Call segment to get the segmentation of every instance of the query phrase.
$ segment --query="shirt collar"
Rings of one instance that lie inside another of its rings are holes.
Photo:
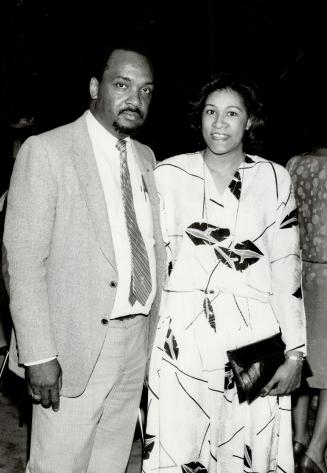
[[[118,140],[115,136],[110,133],[95,117],[89,109],[86,114],[86,118],[89,134],[90,132],[91,139],[95,139],[97,143],[99,143],[103,148],[107,150],[115,147]],[[129,148],[130,142],[131,141],[130,137],[126,137],[125,140]]]

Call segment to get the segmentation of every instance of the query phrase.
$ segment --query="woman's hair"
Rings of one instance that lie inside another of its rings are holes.
[[[249,129],[244,131],[243,146],[245,150],[254,150],[259,149],[262,141],[261,134],[265,119],[261,95],[257,86],[249,78],[226,72],[222,72],[211,77],[201,88],[197,100],[191,103],[191,109],[190,116],[192,127],[198,131],[202,130],[202,113],[208,96],[212,93],[218,90],[224,90],[228,89],[236,92],[242,100],[248,115],[251,120],[251,125]]]

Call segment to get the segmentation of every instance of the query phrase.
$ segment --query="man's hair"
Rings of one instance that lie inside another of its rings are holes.
[[[98,79],[99,83],[101,81],[103,74],[108,64],[110,58],[113,52],[120,49],[120,50],[131,51],[146,57],[148,61],[151,68],[153,68],[153,64],[150,50],[145,44],[140,41],[136,39],[131,40],[129,39],[125,39],[121,40],[115,40],[109,43],[97,46],[94,51],[90,53],[90,58],[89,62],[90,70],[90,77],[94,77]]]
[[[237,92],[241,98],[248,115],[251,120],[251,125],[249,129],[245,131],[243,144],[245,149],[248,148],[256,149],[260,145],[261,139],[260,135],[265,121],[265,117],[261,95],[258,86],[248,77],[227,72],[221,72],[211,77],[201,88],[197,98],[191,105],[191,111],[190,115],[192,127],[198,131],[201,130],[202,114],[207,97],[212,93],[218,90],[231,90]]]

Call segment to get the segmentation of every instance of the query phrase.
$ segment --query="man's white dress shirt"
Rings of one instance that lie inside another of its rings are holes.
[[[131,251],[125,218],[123,200],[120,181],[120,155],[116,146],[118,139],[108,132],[89,111],[86,117],[87,125],[93,148],[105,197],[112,236],[118,274],[118,282],[117,291],[111,318],[115,318],[132,314],[148,314],[152,304],[156,290],[155,263],[153,225],[151,208],[145,183],[134,152],[132,140],[127,136],[126,140],[127,158],[137,222],[144,240],[146,249],[148,253],[152,285],[152,290],[144,307],[137,300],[132,307],[129,301],[131,274]]]

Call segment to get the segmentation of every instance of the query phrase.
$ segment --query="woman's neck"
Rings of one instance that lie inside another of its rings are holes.
[[[208,168],[213,172],[218,173],[222,175],[233,175],[240,165],[244,159],[244,155],[243,151],[238,151],[232,154],[226,154],[216,155],[210,152],[207,148],[204,152],[204,160]]]

